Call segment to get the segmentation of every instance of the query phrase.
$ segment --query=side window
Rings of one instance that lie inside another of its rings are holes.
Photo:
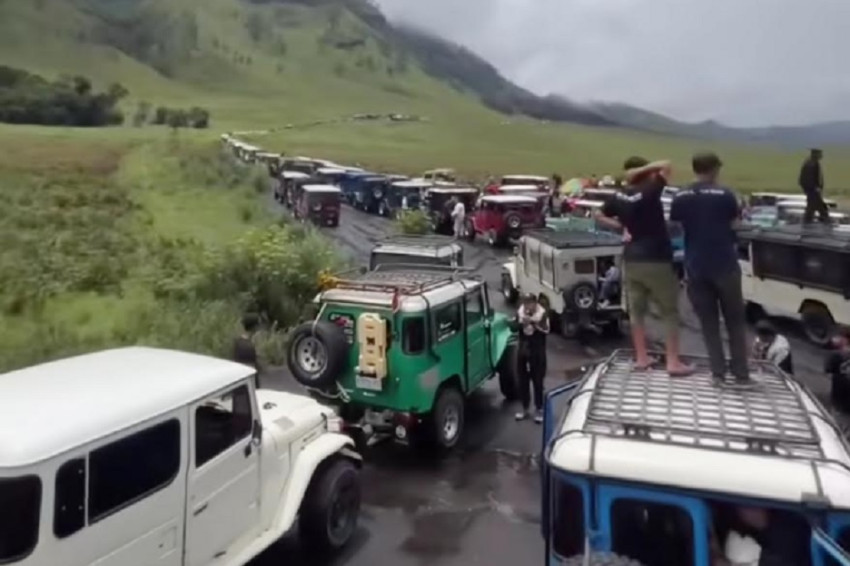
[[[574,273],[583,275],[596,274],[596,269],[595,260],[591,259],[579,259],[574,262]]]
[[[846,552],[850,555],[850,526],[846,526],[839,530],[836,537],[834,537],[834,541]],[[826,552],[823,552],[825,566],[839,566],[839,563],[831,555]]]
[[[217,397],[209,399],[196,409],[195,416],[195,466],[199,468],[211,460],[251,434],[253,423],[250,393],[247,386],[242,385]]]
[[[40,479],[33,475],[0,478],[0,537],[0,564],[20,561],[27,557],[35,548],[39,539],[39,528],[42,491],[42,485]]]
[[[181,428],[178,420],[172,419],[143,430],[92,451],[89,457],[89,500],[88,515],[89,523],[94,523],[119,510],[166,487],[173,481],[180,469],[180,438]]]
[[[539,247],[536,249],[529,249],[529,261],[526,267],[527,273],[531,276],[539,278],[541,277],[540,270],[541,269],[540,262],[541,256]]]
[[[434,316],[435,322],[435,327],[436,339],[437,343],[447,340],[461,330],[461,307],[460,303],[455,303],[444,306],[437,310]]]
[[[548,283],[554,286],[554,260],[555,250],[549,248],[543,254],[542,261],[543,281]]]
[[[646,566],[665,566],[673,564],[680,566],[692,566],[694,562],[693,522],[689,513],[682,508],[677,506],[630,499],[618,499],[611,505],[611,520],[612,552],[626,556]]]
[[[402,325],[403,331],[403,349],[406,354],[418,354],[424,351],[426,347],[425,325],[422,317],[405,319]]]
[[[582,491],[577,487],[569,483],[556,480],[553,499],[554,505],[553,514],[552,543],[555,553],[561,557],[566,558],[582,555],[584,551],[585,541],[584,504]]]
[[[467,322],[467,326],[475,324],[481,321],[484,316],[485,309],[483,295],[481,288],[480,287],[465,296],[465,303]]]
[[[55,482],[55,492],[53,530],[57,538],[64,538],[82,529],[85,525],[85,458],[78,458],[64,463],[57,472]]]

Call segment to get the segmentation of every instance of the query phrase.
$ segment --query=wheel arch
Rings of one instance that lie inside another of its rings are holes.
[[[824,309],[828,313],[830,317],[834,318],[829,308],[826,304],[821,301],[815,299],[807,298],[802,300],[798,309],[797,313],[802,314],[804,310],[808,307],[819,307]]]

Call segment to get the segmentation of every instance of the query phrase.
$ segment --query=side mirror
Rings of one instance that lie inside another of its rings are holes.
[[[260,446],[262,439],[262,431],[263,431],[261,423],[258,419],[253,422],[252,435],[252,442],[256,445]]]

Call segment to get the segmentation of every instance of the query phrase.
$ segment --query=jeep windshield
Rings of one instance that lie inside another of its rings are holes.
[[[0,478],[0,533],[0,564],[13,563],[23,559],[32,552],[38,540],[41,499],[41,480],[36,476],[26,476],[7,478]]]

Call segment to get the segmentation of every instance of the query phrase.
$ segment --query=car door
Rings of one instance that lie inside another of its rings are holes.
[[[490,365],[490,342],[489,338],[490,326],[489,314],[482,285],[465,294],[464,301],[464,309],[466,340],[466,365],[467,388],[474,389],[480,382],[488,377],[492,372]]]
[[[193,440],[190,462],[186,526],[186,565],[199,566],[210,564],[226,555],[234,555],[258,533],[260,518],[260,450],[253,438],[255,407],[253,390],[247,381],[206,398],[191,406],[190,433]]]

